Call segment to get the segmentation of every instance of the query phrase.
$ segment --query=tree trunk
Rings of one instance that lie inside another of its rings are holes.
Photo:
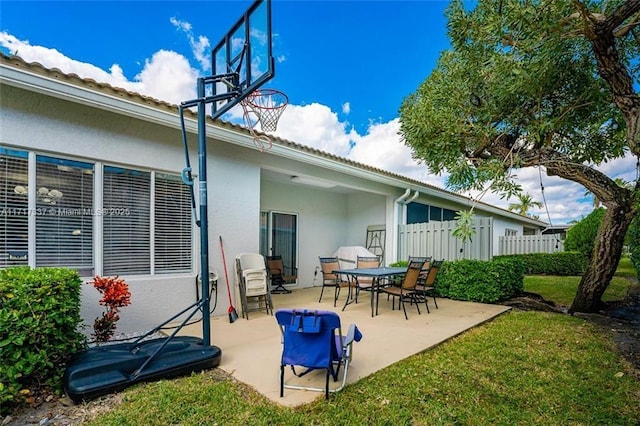
[[[617,268],[622,251],[625,236],[628,228],[635,214],[635,209],[632,204],[622,206],[612,203],[607,206],[590,261],[578,287],[576,295],[569,312],[595,312],[601,307],[601,298],[609,284]]]

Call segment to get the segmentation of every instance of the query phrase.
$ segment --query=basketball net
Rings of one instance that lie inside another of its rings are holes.
[[[259,121],[262,132],[274,132],[277,128],[277,124],[280,117],[288,103],[288,97],[283,93],[274,89],[259,89],[247,95],[244,99],[240,101],[244,111],[243,117],[245,123],[253,137],[255,144],[263,151],[272,147],[271,139],[266,134],[259,134],[254,130]]]

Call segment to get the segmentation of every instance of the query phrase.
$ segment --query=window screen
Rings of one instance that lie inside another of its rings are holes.
[[[184,184],[179,176],[156,173],[154,190],[155,198],[155,273],[190,272],[192,269],[192,215],[190,191],[188,186]]]
[[[27,192],[28,172],[28,152],[10,150],[0,147],[0,268],[15,265],[27,265],[28,235],[28,196]]]
[[[35,211],[36,231],[36,266],[40,267],[44,266],[67,267],[81,270],[86,275],[93,275],[93,164],[44,156],[36,156],[36,207]]]
[[[150,274],[151,270],[150,200],[151,188],[150,173],[109,166],[104,166],[103,198],[103,271],[104,275],[129,274]]]

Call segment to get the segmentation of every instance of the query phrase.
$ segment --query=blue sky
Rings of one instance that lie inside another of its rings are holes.
[[[275,1],[273,8],[274,54],[283,61],[276,64],[276,77],[266,85],[284,91],[292,104],[301,105],[320,103],[327,106],[360,132],[365,131],[370,122],[389,121],[397,116],[398,109],[403,97],[411,93],[434,67],[440,51],[448,46],[443,13],[447,3],[440,1]],[[118,64],[127,78],[132,81],[152,54],[160,50],[171,50],[182,53],[202,75],[209,75],[192,55],[187,34],[171,23],[170,18],[190,23],[193,37],[206,36],[211,46],[215,45],[250,5],[252,1],[114,1],[110,2],[92,1],[32,2],[2,0],[0,23],[2,30],[31,44],[57,49],[66,56],[107,70],[114,64]],[[342,114],[343,105],[349,102],[350,114]]]
[[[445,176],[435,176],[411,158],[411,151],[398,139],[398,111],[403,98],[415,91],[435,66],[439,54],[449,46],[444,15],[447,1],[274,1],[272,7],[276,77],[264,86],[278,89],[288,94],[290,103],[281,119],[275,134],[290,140],[443,187]],[[0,49],[6,53],[16,53],[28,62],[33,62],[175,103],[194,98],[196,77],[210,75],[210,50],[250,5],[252,1],[82,1],[3,1],[0,5]],[[580,185],[544,176],[545,195],[552,224],[559,224],[578,219],[591,211],[591,202]],[[518,178],[524,189],[538,201],[542,201],[538,170],[520,170]],[[631,176],[633,159],[608,166],[621,171],[620,178]],[[488,194],[482,200],[505,208],[510,201]],[[531,211],[549,222],[545,209]]]

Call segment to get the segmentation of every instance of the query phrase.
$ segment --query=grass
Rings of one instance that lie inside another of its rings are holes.
[[[547,300],[551,300],[558,305],[570,306],[575,296],[577,288],[581,278],[580,276],[571,276],[567,277],[555,276],[535,276],[526,276],[524,282],[524,290],[528,292],[540,294]],[[623,257],[620,261],[618,268],[615,275],[602,298],[603,301],[614,301],[623,299],[631,285],[633,284],[636,273],[630,260],[628,257]]]
[[[475,328],[441,345],[386,368],[346,388],[326,401],[322,399],[297,408],[282,407],[270,401],[247,386],[209,371],[182,378],[138,385],[125,391],[123,404],[91,421],[91,425],[301,425],[344,425],[361,424],[384,425],[433,425],[446,424],[475,425],[528,425],[532,424],[555,425],[636,425],[640,416],[640,382],[630,374],[630,366],[619,356],[610,340],[602,329],[580,318],[551,313],[512,311]],[[571,303],[577,280],[554,277],[534,277],[533,284],[544,291],[544,296],[560,304],[555,295]],[[630,284],[621,276],[622,281],[611,285],[618,287],[609,296],[614,297]]]

